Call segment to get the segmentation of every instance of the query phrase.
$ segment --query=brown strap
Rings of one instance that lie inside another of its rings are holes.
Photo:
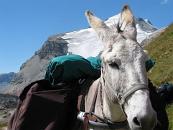
[[[87,115],[86,113],[84,116],[83,129],[84,130],[89,130],[89,125],[88,127],[89,119]]]
[[[91,106],[89,110],[89,113],[85,113],[84,118],[83,126],[84,130],[89,130],[89,123],[90,119],[92,121],[97,121],[97,117],[91,114],[94,110],[95,105],[98,93],[98,86],[97,84],[96,88],[97,86],[96,91],[93,98]],[[78,98],[78,111],[80,109],[81,101],[83,96],[81,94]]]
[[[78,96],[78,100],[77,107],[78,111],[85,111],[85,110],[84,106],[80,106],[86,104],[84,103],[85,101],[85,94],[81,94]],[[95,93],[94,93],[92,101],[90,106],[88,107],[90,107],[88,112],[90,113],[94,112],[94,109],[97,97],[98,93],[98,89],[99,85],[97,85],[95,91]]]
[[[98,93],[98,89],[99,85],[95,86],[97,87],[96,90],[96,91],[93,98],[91,106],[89,110],[89,114],[90,113],[94,112],[94,109],[97,97]]]
[[[98,118],[94,115],[90,113],[85,113],[84,116],[84,121],[83,126],[84,130],[89,130],[89,124],[88,126],[90,120],[91,121],[97,122],[97,120]]]
[[[84,123],[83,124],[84,130],[89,130],[89,120],[92,121],[97,121],[97,117],[91,114],[94,110],[95,105],[97,97],[98,91],[98,87],[97,85],[96,91],[93,98],[91,106],[89,110],[89,113],[86,113],[84,116]]]
[[[78,98],[77,109],[79,113],[81,110],[81,103],[84,96],[83,95],[79,95]]]

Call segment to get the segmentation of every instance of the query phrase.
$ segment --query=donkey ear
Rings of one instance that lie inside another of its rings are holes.
[[[86,11],[85,14],[87,18],[88,22],[92,28],[96,31],[98,30],[96,29],[102,29],[107,28],[107,25],[99,18],[95,16],[94,15],[91,11]]]
[[[121,30],[122,32],[124,30],[126,26],[131,25],[135,24],[134,23],[134,19],[133,14],[129,6],[127,5],[125,5],[122,10],[121,13],[119,21],[119,23],[118,23]]]
[[[119,21],[118,26],[120,30],[121,31],[122,31],[125,37],[128,38],[132,39],[136,41],[137,32],[136,30],[135,19],[131,10],[129,6],[127,5],[125,5],[122,10]]]
[[[99,38],[103,43],[105,47],[109,47],[109,44],[107,42],[108,37],[111,37],[107,34],[111,34],[110,33],[112,30],[99,18],[93,15],[93,13],[89,11],[86,11],[85,14],[88,21],[88,22],[93,29],[94,29],[97,34]]]

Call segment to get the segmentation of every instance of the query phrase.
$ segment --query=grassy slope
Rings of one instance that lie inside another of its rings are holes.
[[[160,85],[162,83],[168,82],[172,82],[173,84],[173,24],[172,24],[158,37],[151,42],[146,48],[149,52],[149,54],[152,58],[156,60],[156,64],[152,71],[152,72],[149,73],[150,78],[151,78],[155,85]]]
[[[162,34],[151,42],[145,49],[148,50],[150,56],[154,59],[155,59],[156,63],[156,64],[153,69],[149,72],[149,76],[153,83],[158,86],[162,83],[168,82],[173,83],[173,24],[171,24]],[[169,125],[169,130],[173,130],[173,104],[168,106],[167,107],[167,112],[169,117],[170,127]]]

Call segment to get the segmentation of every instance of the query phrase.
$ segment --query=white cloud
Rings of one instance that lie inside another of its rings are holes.
[[[162,0],[161,3],[162,4],[167,4],[168,2],[168,0]]]

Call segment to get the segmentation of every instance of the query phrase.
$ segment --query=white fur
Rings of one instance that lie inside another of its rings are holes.
[[[124,107],[125,114],[124,114],[120,105],[116,102],[118,94],[126,91],[131,88],[135,83],[136,85],[145,84],[147,88],[148,81],[145,67],[145,62],[147,57],[143,50],[136,41],[136,29],[133,22],[126,24],[123,28],[124,32],[120,33],[117,32],[117,29],[113,28],[109,28],[106,24],[90,12],[87,12],[86,15],[90,25],[96,32],[103,43],[105,47],[101,56],[103,63],[103,67],[101,77],[101,83],[103,87],[103,91],[102,95],[103,101],[103,112],[107,119],[118,122],[123,121],[127,118],[129,125],[129,130],[152,130],[156,122],[156,114],[152,107],[150,102],[148,90],[144,89],[138,90],[130,95],[126,100]],[[96,103],[96,108],[95,113],[100,116],[103,117],[101,110],[100,105]],[[134,122],[135,117],[141,123],[142,127]],[[125,8],[126,12],[132,12],[128,11],[128,7]],[[113,65],[111,64],[117,64],[118,68]],[[124,23],[127,21],[120,21]],[[125,113],[127,116],[126,118]],[[123,15],[126,16],[126,14]],[[127,18],[122,18],[125,19]]]

